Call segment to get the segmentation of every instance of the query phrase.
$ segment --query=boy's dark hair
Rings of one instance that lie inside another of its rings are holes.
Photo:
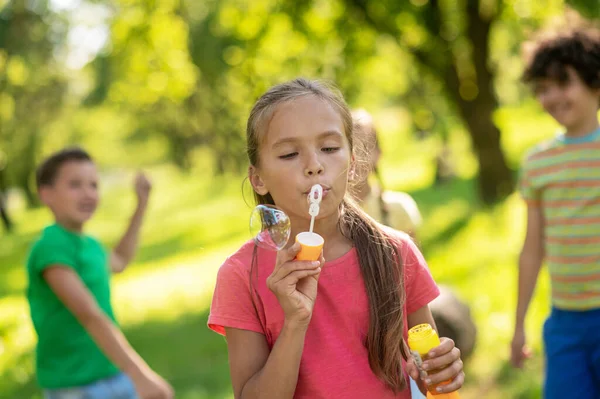
[[[68,162],[75,161],[86,161],[93,162],[91,156],[84,150],[78,147],[69,147],[55,153],[48,157],[41,163],[36,172],[36,184],[38,188],[44,186],[51,186],[54,182],[61,166]]]
[[[572,11],[567,13],[566,26],[558,26],[553,29],[542,32],[531,41],[525,44],[523,48],[526,61],[525,71],[522,78],[524,82],[530,83],[542,78],[549,78],[565,84],[568,80],[567,67],[572,67],[587,86],[592,89],[600,89],[600,29],[590,23]]]

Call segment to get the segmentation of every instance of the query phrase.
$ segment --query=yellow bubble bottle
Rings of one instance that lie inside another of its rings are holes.
[[[408,344],[413,356],[418,364],[427,359],[428,352],[433,348],[440,345],[440,341],[437,332],[428,324],[420,324],[411,328],[408,332]],[[435,390],[437,386],[448,384],[451,381],[447,381],[428,387],[427,398],[434,399],[461,399],[457,391],[449,393],[439,393]],[[432,370],[427,372],[430,374],[435,374],[436,370]]]

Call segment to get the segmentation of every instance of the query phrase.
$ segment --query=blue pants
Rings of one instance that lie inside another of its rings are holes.
[[[600,309],[585,311],[569,311],[553,308],[550,316],[545,322],[543,332],[546,356],[546,379],[544,387],[544,399],[568,398],[587,399],[595,399],[600,398]]]
[[[44,390],[44,399],[138,399],[134,386],[129,377],[122,373],[106,378],[84,386],[69,388]]]

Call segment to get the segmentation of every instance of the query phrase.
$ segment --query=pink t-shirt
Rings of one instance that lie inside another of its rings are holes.
[[[367,350],[365,346],[369,320],[368,299],[359,266],[357,251],[353,247],[349,252],[337,259],[325,263],[319,279],[317,297],[310,324],[306,336],[294,398],[375,398],[382,399],[391,398],[410,399],[409,388],[396,396],[370,369]],[[253,280],[256,310],[251,300],[249,275],[254,246],[253,242],[249,241],[225,261],[219,270],[208,323],[210,329],[224,335],[226,326],[264,334],[270,348],[274,345],[283,326],[284,313],[275,296],[266,286],[266,280],[275,267],[276,252],[257,248],[258,268],[253,270]],[[439,291],[431,276],[423,256],[408,236],[402,233],[394,233],[399,247],[404,266],[406,301],[404,312],[405,338],[407,334],[406,315],[426,305],[439,295]]]

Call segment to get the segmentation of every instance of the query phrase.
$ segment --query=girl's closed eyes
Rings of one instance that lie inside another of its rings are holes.
[[[289,153],[279,156],[280,159],[291,159],[298,155],[298,152],[291,152],[293,153]]]
[[[326,147],[321,149],[321,151],[325,153],[332,153],[336,152],[340,150],[340,147]],[[287,153],[278,157],[281,159],[291,159],[295,157],[300,153],[297,152],[290,152],[292,153]]]

